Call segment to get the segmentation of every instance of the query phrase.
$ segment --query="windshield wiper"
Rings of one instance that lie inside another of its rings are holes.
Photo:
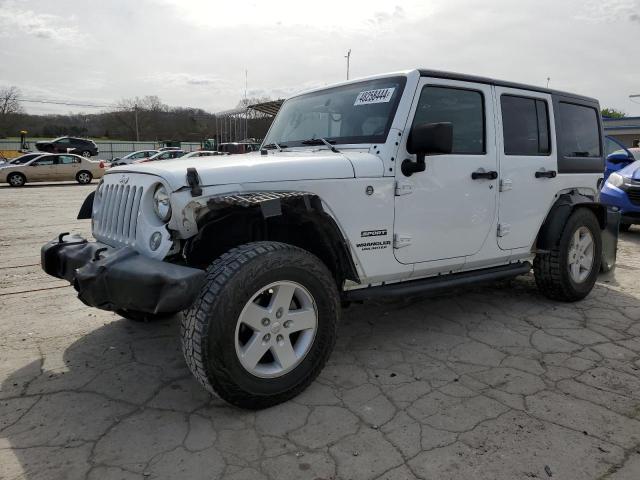
[[[263,146],[262,149],[271,149],[275,148],[282,152],[283,148],[287,148],[287,145],[281,144],[275,143],[277,142],[273,142]]]
[[[321,138],[314,138],[307,140],[302,141],[301,143],[305,145],[319,145],[323,144],[327,146],[331,149],[332,152],[339,153],[339,151],[336,147],[331,144],[337,142],[333,141],[329,141],[324,138],[320,137]]]

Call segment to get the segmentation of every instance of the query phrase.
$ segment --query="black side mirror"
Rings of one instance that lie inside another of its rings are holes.
[[[401,169],[404,175],[410,176],[414,173],[424,171],[426,167],[425,160],[425,155],[444,154],[449,154],[452,152],[453,134],[453,125],[449,122],[441,122],[437,123],[421,123],[412,127],[409,138],[407,142],[407,151],[412,154],[416,154],[417,158],[416,162],[407,159],[402,162]]]
[[[633,161],[626,152],[622,151],[623,152],[614,152],[607,156],[607,161],[614,164],[618,164],[627,163]]]

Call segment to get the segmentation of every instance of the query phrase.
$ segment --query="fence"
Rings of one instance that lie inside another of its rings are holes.
[[[98,156],[93,158],[106,160],[110,160],[121,157],[129,153],[140,150],[158,149],[164,145],[157,142],[119,142],[95,141],[99,151]],[[19,141],[0,141],[0,151],[9,150],[19,150],[21,146]],[[201,144],[197,142],[182,142],[180,145],[183,150],[189,151],[200,150]],[[36,151],[35,142],[28,142],[31,151]]]

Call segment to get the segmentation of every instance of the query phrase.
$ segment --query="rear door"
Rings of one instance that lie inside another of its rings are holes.
[[[58,164],[57,168],[56,175],[59,180],[75,180],[76,176],[80,169],[80,160],[78,157],[71,155],[58,155]]]
[[[557,190],[557,149],[555,143],[555,127],[553,115],[552,100],[549,94],[502,87],[496,87],[496,106],[498,122],[498,144],[500,172],[498,228],[498,244],[501,249],[511,249],[531,246],[546,215]]]

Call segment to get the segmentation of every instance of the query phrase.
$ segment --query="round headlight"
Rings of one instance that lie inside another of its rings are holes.
[[[172,213],[169,194],[164,186],[160,184],[156,188],[153,197],[153,202],[154,210],[159,219],[164,223],[169,221]]]
[[[617,187],[621,187],[624,183],[624,178],[620,175],[619,174],[614,172],[615,173],[611,173],[607,180],[607,183],[612,186]]]

